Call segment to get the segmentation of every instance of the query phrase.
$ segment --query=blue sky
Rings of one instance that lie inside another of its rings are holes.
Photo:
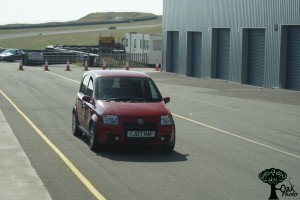
[[[76,20],[88,14],[98,12],[147,12],[155,14],[162,15],[163,9],[163,0],[94,0],[24,0],[16,0],[12,1],[8,0],[1,0],[4,5],[1,9],[0,25],[6,24],[17,23],[39,23],[53,21],[67,21]]]

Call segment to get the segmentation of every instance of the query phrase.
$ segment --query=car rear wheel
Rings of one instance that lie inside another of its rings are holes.
[[[80,131],[78,126],[77,113],[75,112],[73,112],[72,119],[72,132],[74,136],[78,136],[80,135]]]
[[[94,151],[98,150],[97,135],[96,126],[93,124],[95,123],[93,123],[90,128],[89,144],[90,150]]]

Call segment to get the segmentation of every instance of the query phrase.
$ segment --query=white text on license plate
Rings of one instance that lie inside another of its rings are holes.
[[[127,137],[155,137],[155,131],[127,131]]]

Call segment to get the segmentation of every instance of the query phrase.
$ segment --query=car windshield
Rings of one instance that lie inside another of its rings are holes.
[[[96,82],[96,98],[100,100],[109,101],[135,102],[158,102],[162,100],[161,94],[154,83],[151,78],[130,78],[110,77],[108,78],[98,78]]]

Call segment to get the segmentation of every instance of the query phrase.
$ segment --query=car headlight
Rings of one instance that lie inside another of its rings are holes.
[[[171,125],[173,122],[172,117],[169,115],[164,115],[166,116],[161,116],[160,125]]]
[[[119,116],[111,115],[104,115],[103,118],[103,123],[106,125],[117,125],[119,124],[118,117]]]

